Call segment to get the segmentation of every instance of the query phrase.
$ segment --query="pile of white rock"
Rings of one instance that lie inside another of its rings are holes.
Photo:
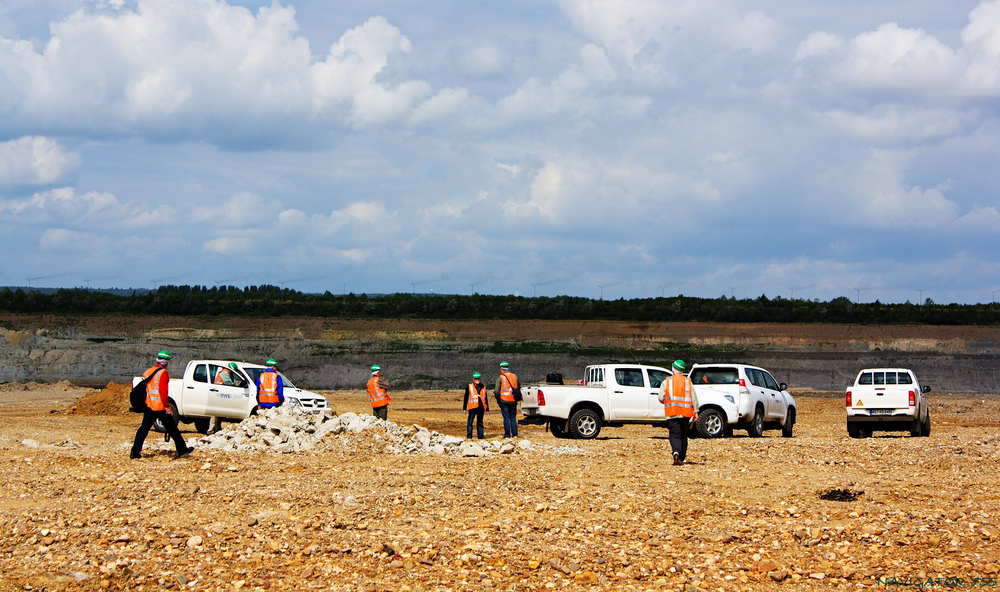
[[[565,454],[582,453],[582,450],[568,447],[539,446],[528,440],[469,440],[441,434],[418,425],[402,426],[369,415],[350,413],[335,416],[331,410],[321,413],[304,412],[288,405],[264,411],[237,424],[233,424],[213,434],[199,438],[199,448],[244,452],[290,453],[327,450],[335,445],[333,436],[379,430],[375,440],[380,440],[383,431],[387,440],[385,447],[386,452],[401,454],[425,453],[476,457],[536,450]]]

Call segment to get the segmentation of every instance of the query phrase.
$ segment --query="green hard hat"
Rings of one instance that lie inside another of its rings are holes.
[[[228,364],[228,368],[233,369],[231,370],[237,371],[238,369],[238,367],[236,363],[235,362],[231,362]]]
[[[158,358],[156,359],[171,360],[172,356],[168,350],[161,350],[156,357]]]
[[[509,363],[506,361],[501,361],[500,363],[500,367],[502,368],[506,368],[509,367]]]
[[[472,375],[473,378],[481,378],[481,373],[477,371],[478,372],[474,372]]]
[[[683,360],[678,359],[673,362],[672,367],[682,372],[686,369],[686,365]]]
[[[275,359],[271,358],[270,358],[266,361],[266,365],[269,366],[275,366],[277,365],[277,361]]]
[[[375,372],[381,370],[381,367],[377,364],[375,364],[371,366],[371,371]]]

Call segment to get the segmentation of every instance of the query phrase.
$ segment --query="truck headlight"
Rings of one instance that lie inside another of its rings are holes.
[[[288,398],[287,401],[294,407],[301,407],[302,405],[299,399],[295,398]]]

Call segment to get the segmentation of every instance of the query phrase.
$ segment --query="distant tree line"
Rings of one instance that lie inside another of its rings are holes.
[[[760,297],[740,299],[724,296],[714,299],[681,296],[639,299],[597,300],[573,296],[539,297],[476,295],[393,294],[373,296],[359,295],[310,294],[269,285],[240,288],[229,286],[161,286],[153,291],[122,295],[80,288],[59,290],[49,293],[5,288],[0,291],[0,311],[10,313],[165,315],[214,315],[256,317],[298,316],[348,318],[607,320],[646,322],[667,321],[891,324],[970,325],[1000,325],[1000,315],[992,304],[936,304],[929,299],[922,304],[855,303],[844,296],[828,301]]]

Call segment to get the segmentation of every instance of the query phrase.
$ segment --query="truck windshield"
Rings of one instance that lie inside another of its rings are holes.
[[[736,368],[730,368],[697,368],[692,372],[691,377],[692,384],[696,385],[701,384],[738,384],[738,372]]]

